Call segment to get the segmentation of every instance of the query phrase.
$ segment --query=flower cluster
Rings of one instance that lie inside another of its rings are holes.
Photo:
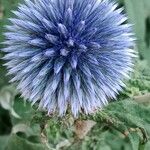
[[[126,23],[127,18],[121,7],[119,10],[117,3],[106,0],[29,0],[25,0],[24,4],[20,4],[17,11],[13,11],[16,17],[10,19],[11,23],[12,24],[6,27],[8,31],[5,34],[7,40],[3,43],[8,46],[2,50],[7,53],[4,58],[7,62],[6,65],[9,71],[9,74],[13,76],[11,82],[15,82],[23,97],[33,104],[38,103],[40,108],[47,110],[49,114],[56,112],[60,115],[64,115],[69,107],[73,115],[76,116],[81,112],[88,114],[108,104],[109,99],[114,99],[119,92],[125,87],[124,80],[128,78],[133,66],[133,57],[135,57],[135,52],[133,51],[134,41],[131,25]]]

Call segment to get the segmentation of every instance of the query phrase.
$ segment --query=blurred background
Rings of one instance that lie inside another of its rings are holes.
[[[56,150],[61,149],[76,150],[77,148],[82,150],[150,150],[150,142],[149,138],[150,132],[150,63],[150,0],[118,0],[120,6],[124,6],[125,10],[129,17],[129,22],[133,24],[137,40],[136,49],[139,53],[139,57],[136,64],[134,73],[130,81],[127,82],[127,89],[118,96],[118,101],[109,105],[109,106],[104,109],[103,113],[99,113],[94,116],[87,116],[89,117],[81,116],[80,119],[88,121],[83,123],[83,124],[85,131],[82,128],[73,128],[73,119],[70,115],[62,119],[56,118],[54,117],[50,119],[43,113],[38,112],[27,103],[25,103],[13,86],[8,83],[9,77],[5,75],[8,73],[3,65],[4,61],[0,60],[0,150]],[[15,10],[17,5],[22,0],[0,0],[0,42],[4,40],[3,34],[4,30],[4,26],[8,21],[7,19],[12,15],[10,10]],[[0,59],[4,54],[0,53]],[[90,120],[94,120],[94,124],[90,122]],[[0,50],[3,47],[0,43]],[[79,134],[75,134],[76,131]],[[84,132],[89,131],[88,133]]]

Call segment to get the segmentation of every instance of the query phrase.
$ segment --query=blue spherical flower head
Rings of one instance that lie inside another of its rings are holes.
[[[133,57],[135,57],[135,52],[133,51],[134,41],[132,33],[131,25],[124,23],[127,19],[126,15],[122,13],[123,9],[117,9],[118,5],[114,2],[107,0],[32,0],[25,0],[25,3],[19,5],[18,10],[13,12],[16,16],[16,18],[11,18],[10,20],[12,24],[7,27],[8,31],[5,35],[7,40],[5,42],[8,46],[2,50],[8,54],[3,58],[7,61],[6,65],[9,70],[9,74],[13,75],[11,82],[16,82],[24,98],[29,100],[33,104],[38,103],[40,108],[47,110],[49,114],[56,112],[63,116],[68,108],[71,108],[72,113],[75,117],[81,112],[88,114],[108,104],[108,99],[114,99],[119,92],[126,85],[122,82],[127,78],[133,67]]]

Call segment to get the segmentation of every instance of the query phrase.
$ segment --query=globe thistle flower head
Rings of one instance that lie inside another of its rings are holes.
[[[108,104],[109,99],[114,99],[124,86],[124,79],[128,78],[133,66],[133,57],[135,57],[135,53],[132,49],[134,45],[134,39],[132,33],[131,25],[125,23],[127,19],[126,15],[122,13],[123,9],[119,9],[117,4],[108,0],[62,0],[25,0],[24,4],[20,4],[17,11],[13,11],[16,17],[10,19],[11,25],[7,26],[8,32],[5,33],[6,39],[4,43],[8,46],[2,50],[7,53],[4,58],[8,62],[4,65],[8,66],[9,74],[14,76],[10,82],[15,82],[23,97],[33,104],[38,103],[40,108],[44,109],[50,114],[56,112],[60,115],[64,115],[69,107],[73,115],[76,116],[81,112],[88,114]]]

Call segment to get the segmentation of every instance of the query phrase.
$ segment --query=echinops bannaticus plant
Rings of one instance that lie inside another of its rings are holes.
[[[13,76],[11,82],[15,82],[23,97],[33,104],[38,103],[40,108],[46,110],[49,114],[57,112],[60,116],[64,115],[69,107],[73,115],[76,117],[80,112],[88,114],[108,104],[109,99],[114,99],[119,92],[125,87],[124,80],[128,78],[133,66],[133,58],[136,55],[133,49],[134,45],[134,40],[131,25],[126,22],[127,18],[122,8],[119,9],[116,3],[109,0],[29,0],[25,0],[24,4],[20,4],[17,11],[12,11],[17,17],[9,19],[12,25],[6,26],[8,32],[5,33],[6,41],[3,43],[8,46],[2,50],[7,53],[4,58],[6,61],[6,65],[9,71],[9,74]]]

